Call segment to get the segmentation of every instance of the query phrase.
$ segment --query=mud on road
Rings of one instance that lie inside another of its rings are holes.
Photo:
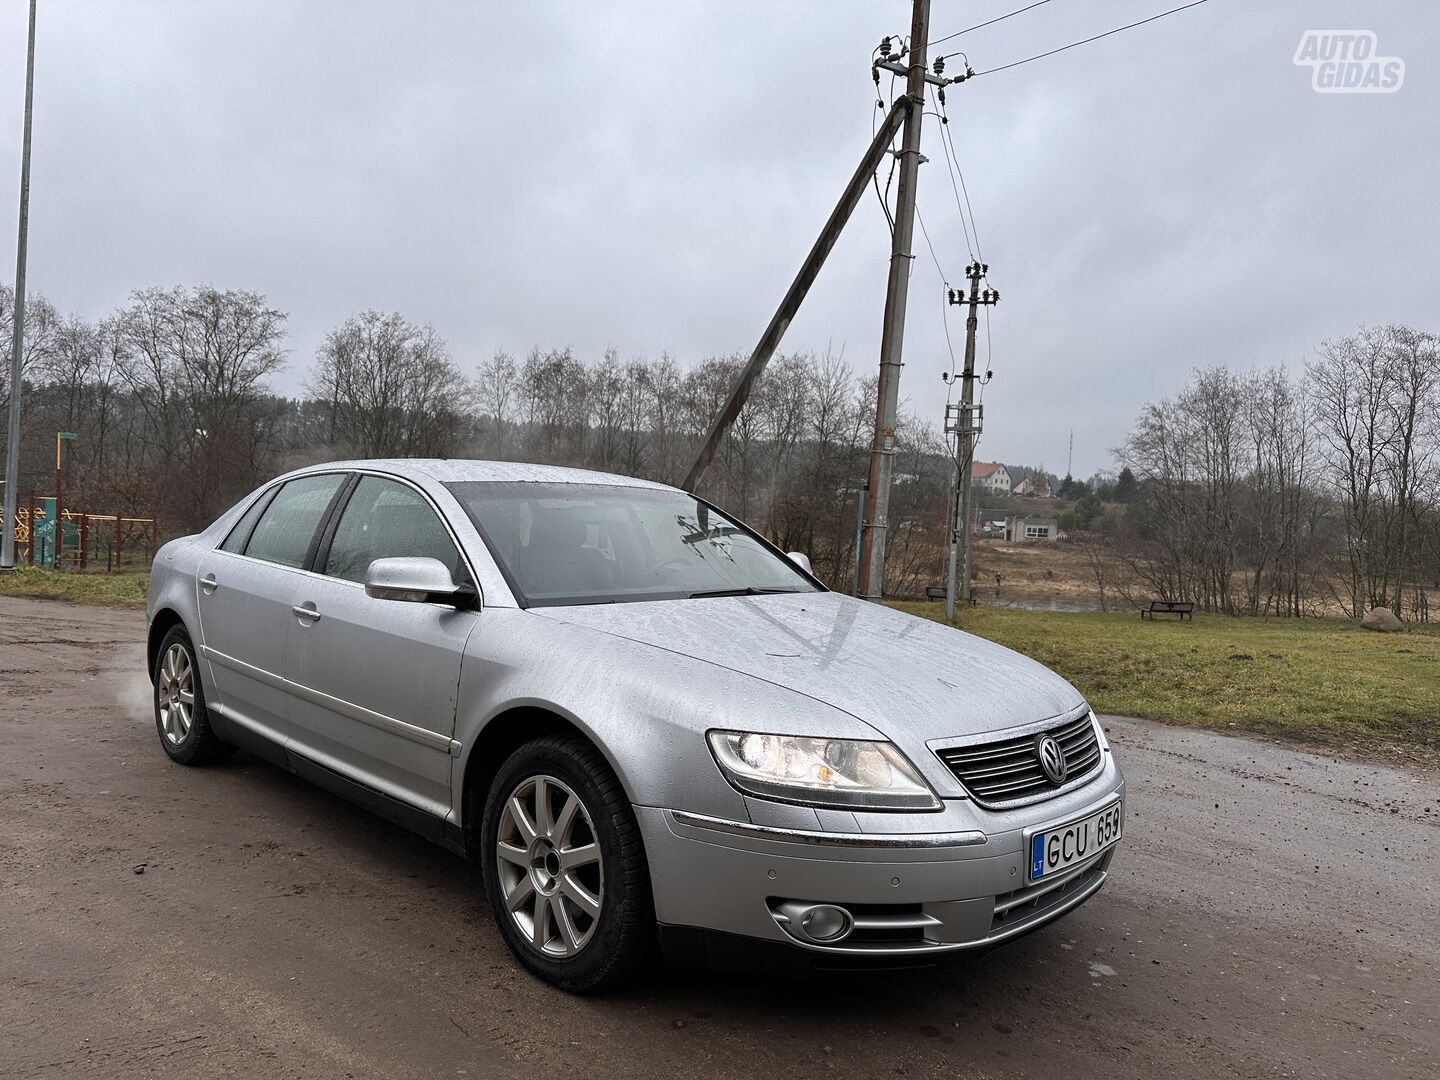
[[[1075,914],[1001,952],[928,971],[793,983],[666,971],[616,996],[576,1000],[519,972],[496,933],[474,872],[459,859],[251,757],[203,770],[172,765],[157,745],[143,668],[140,613],[0,598],[0,1076],[751,1077],[1430,1077],[1440,1075],[1440,788],[1436,776],[1335,761],[1266,744],[1112,718],[1106,724],[1129,777],[1128,834],[1105,889]]]

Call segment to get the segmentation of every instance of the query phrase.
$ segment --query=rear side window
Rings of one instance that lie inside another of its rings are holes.
[[[370,563],[376,559],[394,557],[428,557],[440,560],[451,571],[452,579],[459,581],[460,559],[458,550],[435,512],[423,496],[409,486],[377,476],[367,475],[361,478],[347,502],[334,533],[324,568],[326,575],[362,583]]]
[[[347,478],[345,474],[323,474],[298,478],[288,482],[278,491],[262,514],[245,549],[245,554],[258,559],[296,568],[303,567],[311,544],[333,498]]]
[[[234,553],[242,552],[256,522],[265,509],[274,491],[265,491],[243,514],[221,545],[221,550]]]

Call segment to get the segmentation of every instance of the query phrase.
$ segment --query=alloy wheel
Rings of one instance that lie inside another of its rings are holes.
[[[157,698],[160,722],[164,736],[171,745],[178,746],[184,741],[190,730],[193,721],[195,700],[195,674],[190,655],[183,645],[177,642],[170,645],[164,654],[157,681]]]
[[[579,954],[597,929],[603,898],[603,861],[590,812],[572,788],[553,776],[539,775],[524,779],[511,792],[502,807],[496,835],[496,867],[506,910],[526,940],[546,957],[561,959]]]

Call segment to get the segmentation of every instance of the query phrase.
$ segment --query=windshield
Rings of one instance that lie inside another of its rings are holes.
[[[525,606],[587,604],[786,592],[811,592],[820,590],[790,562],[745,527],[689,495],[671,490],[602,485],[522,482],[467,482],[448,485],[480,530],[511,587]]]

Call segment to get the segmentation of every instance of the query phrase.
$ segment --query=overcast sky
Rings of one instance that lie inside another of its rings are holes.
[[[39,1],[29,284],[64,309],[99,318],[139,286],[203,283],[258,290],[289,314],[291,362],[277,389],[297,393],[323,332],[361,308],[395,309],[436,326],[466,370],[494,350],[571,345],[587,359],[613,344],[624,357],[671,352],[680,362],[752,348],[870,137],[874,99],[867,61],[881,34],[908,31],[910,4],[899,0],[488,3]],[[1439,331],[1440,12],[1434,3],[1212,1],[1146,26],[950,89],[951,128],[999,305],[991,315],[993,371],[979,456],[1063,470],[1072,427],[1077,476],[1104,467],[1142,403],[1174,392],[1194,365],[1300,363],[1320,340],[1371,322],[1403,321]],[[783,351],[836,349],[867,374],[876,366],[889,240],[873,193],[862,204],[783,343]],[[981,71],[1174,7],[1179,0],[1057,0],[954,41]],[[1318,95],[1293,57],[1303,30],[1373,29],[1381,52],[1406,61],[1404,87],[1385,95]],[[947,366],[940,275],[917,232],[902,394],[912,409],[939,422]],[[0,280],[12,278],[23,86],[25,2],[0,0]],[[945,274],[958,285],[969,257],[934,118],[926,116],[918,203]],[[1022,6],[1025,0],[934,0],[932,39]],[[949,324],[958,356],[965,321]]]

